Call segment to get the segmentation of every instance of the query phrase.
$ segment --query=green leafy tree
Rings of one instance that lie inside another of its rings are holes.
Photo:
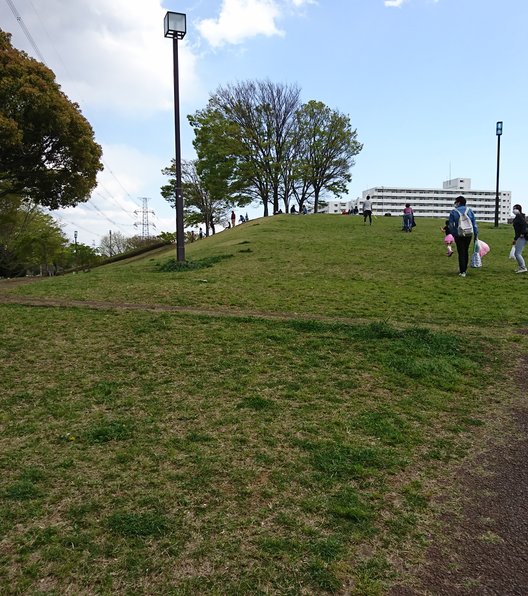
[[[295,86],[275,84],[269,81],[249,81],[219,88],[211,97],[206,108],[188,118],[195,131],[194,145],[198,156],[195,168],[198,180],[192,180],[187,189],[187,195],[195,206],[201,201],[199,209],[205,222],[209,222],[205,201],[224,200],[226,196],[242,205],[256,199],[262,202],[265,216],[269,214],[269,204],[277,213],[281,199],[288,213],[292,197],[297,201],[300,210],[308,203],[317,212],[322,196],[328,193],[338,196],[346,191],[355,156],[362,148],[347,116],[329,108],[321,102],[311,101],[304,105],[299,102],[300,90]],[[175,188],[167,189],[164,196],[170,200],[174,195]]]
[[[194,168],[201,184],[213,202],[224,202],[227,206],[240,202],[240,193],[242,188],[235,174],[237,161],[241,148],[237,134],[239,129],[235,125],[224,118],[218,111],[209,107],[187,117],[194,130],[195,136],[193,143],[198,158],[194,163]]]
[[[347,191],[347,184],[351,179],[350,171],[354,163],[354,157],[362,150],[362,144],[357,141],[357,131],[352,128],[349,117],[327,107],[323,102],[310,101],[297,112],[296,146],[297,152],[294,178],[296,191],[300,205],[313,193],[314,212],[318,211],[319,201],[322,193],[329,193],[339,196]]]
[[[176,235],[175,232],[167,232],[163,231],[158,234],[158,239],[167,243],[175,243],[176,239]]]
[[[82,114],[78,105],[70,101],[57,84],[53,72],[45,66],[11,45],[10,35],[0,30],[0,199],[8,195],[17,195],[36,204],[54,209],[61,207],[72,206],[87,200],[96,183],[96,175],[102,168],[100,146],[95,142],[92,128]]]
[[[58,258],[58,263],[61,268],[67,270],[77,268],[90,268],[101,262],[101,257],[94,248],[88,245],[81,243],[76,244],[72,243],[65,247]]]
[[[32,211],[24,207],[24,203],[20,197],[15,195],[6,195],[0,199],[0,277],[8,277],[21,274],[24,270],[24,264],[22,259],[18,252],[18,246],[24,233],[26,233],[28,224],[31,217]]]
[[[16,276],[28,273],[35,273],[50,274],[55,272],[59,264],[60,258],[67,243],[67,238],[51,215],[45,213],[38,207],[29,207],[22,202],[4,197],[2,201],[4,214],[7,214],[7,218],[2,218],[0,228],[0,276]],[[6,209],[6,202],[11,204],[11,209]]]

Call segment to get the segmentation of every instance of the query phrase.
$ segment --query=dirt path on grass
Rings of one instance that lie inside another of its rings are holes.
[[[497,445],[490,444],[476,456],[467,460],[458,470],[452,490],[457,496],[458,509],[442,516],[442,532],[435,536],[420,568],[411,571],[411,578],[407,585],[396,586],[388,592],[390,596],[528,596],[528,403],[509,411],[513,423]],[[528,390],[526,376],[520,388],[522,396],[525,400]],[[446,487],[446,499],[452,497],[450,488]],[[524,372],[528,364],[528,357],[524,363]]]
[[[516,381],[518,392],[514,408],[507,412],[500,436],[462,464],[454,476],[454,486],[446,486],[442,492],[448,505],[441,520],[443,530],[435,535],[421,565],[416,569],[409,569],[406,584],[394,586],[388,596],[528,596],[528,355],[524,355]],[[200,309],[174,306],[94,301],[78,301],[18,296],[8,293],[9,288],[39,280],[33,278],[0,281],[0,304],[14,304],[45,307],[70,307],[100,309],[122,309],[161,312],[180,312],[216,316],[240,316],[281,319],[304,318],[300,315]],[[453,507],[453,495],[456,495],[457,509]]]
[[[135,303],[88,300],[75,300],[55,298],[44,298],[11,294],[8,289],[21,285],[29,284],[42,278],[17,278],[6,280],[0,280],[0,304],[15,304],[39,307],[81,308],[99,310],[128,310],[148,312],[170,312],[221,317],[231,317],[254,318],[272,320],[314,320],[323,322],[336,323],[341,322],[349,324],[366,324],[372,321],[367,319],[316,315],[308,313],[277,312],[252,310],[219,308],[211,309],[200,307],[176,306],[172,305]]]

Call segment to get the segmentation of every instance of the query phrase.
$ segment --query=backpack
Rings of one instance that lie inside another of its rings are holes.
[[[473,233],[473,225],[471,220],[468,214],[470,208],[466,208],[464,213],[458,212],[460,213],[458,225],[458,236],[471,236]]]

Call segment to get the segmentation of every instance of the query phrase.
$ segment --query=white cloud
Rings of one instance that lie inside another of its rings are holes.
[[[132,114],[148,115],[159,110],[169,110],[173,104],[172,41],[163,37],[163,20],[166,11],[159,0],[78,0],[71,2],[60,0],[32,0],[31,5],[19,6],[22,18],[48,64],[55,72],[64,90],[70,97],[84,106],[99,107]],[[179,45],[179,60],[182,102],[191,102],[204,94],[196,73],[197,58],[184,39]],[[10,27],[15,45],[34,53],[16,23]]]
[[[387,7],[394,7],[398,8],[402,6],[405,3],[409,2],[409,0],[384,0],[384,5]],[[431,1],[434,5],[435,4],[440,2],[440,0],[429,0],[430,3]]]
[[[174,231],[175,225],[173,211],[165,200],[160,197],[159,188],[168,181],[160,172],[167,164],[166,159],[125,144],[103,144],[104,162],[111,165],[98,174],[98,185],[89,202],[73,208],[62,209],[52,214],[59,216],[70,237],[73,229],[79,229],[79,241],[90,243],[107,234],[109,229],[131,236],[142,232],[134,223],[141,221],[140,213],[142,206],[142,197],[149,197],[148,209],[155,212],[151,220],[162,231]]]
[[[239,44],[248,39],[258,35],[271,36],[285,34],[276,26],[276,21],[280,15],[280,9],[278,3],[274,0],[223,0],[220,13],[217,19],[204,19],[198,23],[198,29],[203,37],[215,48],[227,44]],[[294,4],[299,5],[299,0],[294,0]]]
[[[385,0],[383,4],[387,7],[399,7],[403,5],[408,0]]]

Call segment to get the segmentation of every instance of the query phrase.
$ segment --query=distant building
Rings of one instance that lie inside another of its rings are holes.
[[[340,214],[347,213],[360,201],[359,197],[358,199],[345,201],[346,200],[331,200],[325,201],[325,205],[319,207],[318,212],[321,213]]]
[[[369,195],[373,203],[373,215],[380,215],[390,214],[397,216],[401,215],[406,203],[410,203],[416,216],[439,218],[446,217],[453,208],[455,198],[460,195],[464,196],[468,204],[474,211],[478,221],[487,222],[494,222],[496,192],[492,190],[471,190],[471,178],[456,178],[443,182],[443,189],[401,188],[388,186],[376,187],[363,191],[358,206],[361,213],[363,200]],[[506,223],[511,216],[511,191],[500,191],[499,196],[499,222]]]

